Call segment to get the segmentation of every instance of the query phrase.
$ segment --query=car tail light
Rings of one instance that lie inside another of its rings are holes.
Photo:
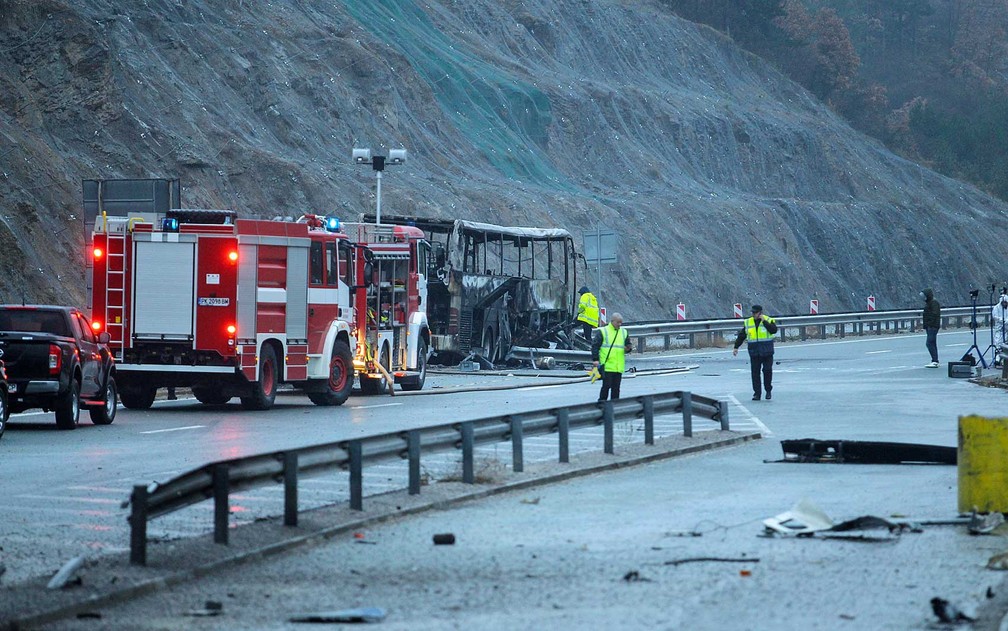
[[[54,344],[49,344],[48,366],[50,375],[59,375],[61,371],[62,355],[60,348]]]

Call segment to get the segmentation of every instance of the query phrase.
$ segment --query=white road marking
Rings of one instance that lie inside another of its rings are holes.
[[[553,384],[551,385],[536,386],[530,387],[522,388],[522,390],[527,391],[545,389],[560,387],[564,384]]]
[[[122,500],[118,499],[107,499],[71,496],[54,496],[42,495],[21,494],[14,496],[19,498],[30,499],[57,500],[99,504],[120,504]]]
[[[189,426],[174,428],[158,430],[153,430],[141,432],[139,433],[143,434],[151,434],[171,432],[180,431],[205,427],[205,425],[195,425],[193,426]]]
[[[874,351],[869,351],[865,353],[867,354],[876,354],[889,353],[894,352],[891,350],[878,350]]]
[[[365,405],[355,406],[351,406],[350,409],[367,409],[397,406],[404,405],[401,403],[387,403],[385,404]]]
[[[738,407],[742,409],[747,417],[747,419],[759,427],[764,437],[772,436],[773,432],[757,417],[747,408],[741,404],[737,398],[733,395],[727,395],[727,398]]]

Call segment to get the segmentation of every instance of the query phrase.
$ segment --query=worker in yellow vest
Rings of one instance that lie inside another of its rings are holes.
[[[581,324],[583,337],[587,341],[592,341],[592,331],[599,326],[599,306],[596,298],[589,290],[588,286],[584,286],[578,291],[581,294],[578,306],[577,322]]]
[[[752,317],[745,320],[743,328],[739,332],[734,344],[733,356],[737,356],[739,348],[745,341],[750,356],[752,385],[754,393],[752,400],[759,401],[764,386],[767,400],[772,399],[772,372],[774,348],[774,337],[777,332],[778,327],[774,319],[763,314],[761,305],[752,305]],[[761,372],[764,380],[761,385]]]
[[[631,352],[632,347],[626,330],[621,328],[623,318],[621,314],[614,312],[608,325],[595,330],[592,339],[592,357],[594,366],[601,369],[602,379],[602,384],[599,396],[599,402],[607,400],[611,394],[612,401],[619,399],[622,376],[625,369],[625,354]]]

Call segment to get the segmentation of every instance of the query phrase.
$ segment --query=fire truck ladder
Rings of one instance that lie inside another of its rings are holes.
[[[121,222],[111,222],[107,224],[108,229],[106,233],[105,300],[106,307],[105,326],[110,335],[110,343],[114,346],[122,347],[124,343],[125,331],[125,314],[124,310],[125,294],[125,257],[126,229],[128,224]]]

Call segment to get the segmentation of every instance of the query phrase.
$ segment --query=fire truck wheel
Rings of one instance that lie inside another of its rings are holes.
[[[79,400],[80,385],[76,379],[72,379],[68,391],[57,399],[55,406],[55,416],[57,427],[64,430],[71,430],[76,428],[78,424],[80,411]]]
[[[155,400],[157,391],[155,387],[147,386],[137,386],[127,387],[123,386],[119,392],[119,399],[126,408],[131,409],[149,409]]]
[[[241,397],[241,403],[244,408],[250,410],[268,410],[272,408],[275,400],[279,378],[279,373],[276,354],[272,346],[263,344],[259,357],[259,378],[252,386],[252,396]]]
[[[229,402],[232,397],[224,394],[222,390],[218,387],[200,388],[194,387],[192,390],[194,397],[201,403],[205,405],[223,405]]]
[[[418,345],[417,370],[419,374],[415,381],[404,381],[401,388],[405,391],[417,391],[422,390],[425,382],[427,367],[427,343],[421,338]]]
[[[325,389],[320,391],[308,392],[308,396],[312,403],[321,406],[329,406],[342,405],[350,395],[353,384],[353,358],[348,344],[342,340],[337,340],[333,347],[328,380],[325,385]]]
[[[373,378],[362,375],[359,380],[362,393],[366,395],[373,395],[382,394],[385,390],[387,386],[383,377]],[[386,371],[390,371],[390,357],[389,350],[387,345],[383,345],[382,350],[379,357],[379,361]]]
[[[112,423],[117,413],[117,389],[115,381],[113,377],[109,375],[105,391],[104,404],[90,408],[89,412],[92,423],[96,425],[107,425]]]

